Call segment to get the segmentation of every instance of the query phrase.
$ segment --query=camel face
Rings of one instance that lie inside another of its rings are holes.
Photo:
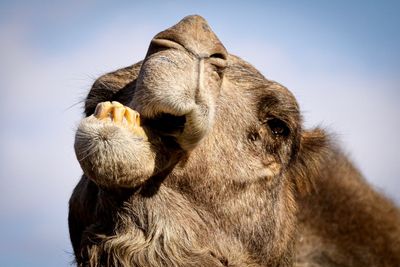
[[[268,80],[249,64],[237,57],[229,54],[203,18],[190,15],[174,26],[156,35],[152,40],[144,60],[132,66],[105,75],[96,81],[87,97],[85,105],[87,117],[82,120],[77,130],[75,142],[76,155],[85,175],[83,179],[98,191],[93,205],[100,205],[92,217],[107,221],[98,226],[116,227],[113,223],[109,225],[108,219],[116,217],[116,224],[123,223],[122,229],[142,229],[142,225],[135,225],[136,221],[143,219],[140,214],[163,219],[168,213],[167,220],[145,226],[150,233],[158,231],[170,235],[171,229],[177,230],[175,247],[179,253],[205,247],[204,262],[214,262],[210,255],[238,254],[237,266],[254,261],[248,253],[256,255],[269,261],[269,257],[290,261],[290,244],[293,238],[295,205],[292,181],[305,178],[292,179],[291,173],[298,171],[296,162],[304,140],[298,106],[294,97],[285,87]],[[130,208],[121,210],[114,201],[121,197]],[[183,215],[194,222],[190,225],[180,221]],[[102,210],[113,213],[126,210],[120,214],[102,214]],[[159,242],[155,237],[152,242],[156,250]],[[79,242],[85,237],[77,236],[72,243]],[[85,245],[74,245],[78,250]],[[159,255],[160,260],[169,255]],[[136,210],[138,204],[142,210]],[[125,218],[119,223],[118,218]],[[194,247],[185,248],[187,244]],[[111,203],[112,207],[104,208]]]
[[[302,130],[299,108],[293,95],[284,87],[265,78],[253,67],[241,59],[228,53],[202,17],[190,15],[174,26],[156,35],[151,42],[146,56],[143,61],[102,76],[93,85],[85,102],[86,117],[81,122],[77,130],[75,142],[76,155],[84,173],[70,199],[69,222],[70,236],[78,266],[349,266],[399,266],[400,211],[392,203],[370,188],[357,170],[324,131],[319,129]]]
[[[174,26],[156,35],[151,42],[146,56],[141,65],[128,101],[122,105],[117,102],[103,102],[98,104],[94,114],[83,120],[78,130],[75,147],[78,159],[86,175],[101,184],[114,187],[135,187],[158,173],[170,170],[184,158],[190,164],[185,168],[175,168],[185,173],[192,172],[207,165],[211,173],[202,173],[206,176],[229,176],[231,180],[244,180],[271,179],[275,176],[279,176],[294,155],[299,143],[299,128],[300,118],[296,101],[288,90],[276,83],[268,81],[252,67],[238,58],[229,54],[203,18],[199,16],[188,16]],[[117,82],[128,84],[131,81],[118,74],[107,74]]]

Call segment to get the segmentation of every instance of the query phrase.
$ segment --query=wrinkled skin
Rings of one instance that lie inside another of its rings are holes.
[[[78,126],[75,143],[75,150],[84,174],[73,192],[70,202],[69,225],[76,261],[79,266],[361,266],[397,266],[400,262],[400,212],[390,201],[376,193],[368,186],[358,172],[321,129],[303,130],[298,104],[293,96],[284,86],[266,79],[253,67],[239,58],[229,54],[202,17],[190,16],[154,37],[144,60],[134,65],[102,76],[94,84],[86,100],[85,107],[86,118]],[[121,114],[140,114],[141,122],[123,119]]]

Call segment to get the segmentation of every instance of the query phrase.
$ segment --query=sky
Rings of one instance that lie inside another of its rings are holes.
[[[82,172],[73,152],[74,131],[82,115],[83,101],[91,85],[99,75],[136,62],[144,57],[150,40],[156,33],[173,25],[186,15],[199,14],[206,18],[229,52],[237,55],[254,65],[269,79],[280,82],[291,90],[299,101],[307,128],[320,125],[328,129],[370,183],[378,190],[400,204],[400,159],[399,155],[400,109],[398,105],[400,98],[400,6],[399,1],[168,1],[39,1],[0,1],[0,144],[0,261],[2,266],[70,266],[73,259],[67,224],[68,199]]]

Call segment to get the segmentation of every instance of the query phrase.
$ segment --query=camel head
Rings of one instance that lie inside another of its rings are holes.
[[[187,177],[201,174],[202,179],[221,180],[241,182],[267,180],[273,185],[282,182],[282,176],[287,170],[290,162],[296,158],[303,138],[299,110],[296,100],[288,90],[279,84],[268,80],[249,64],[237,57],[229,54],[205,20],[199,16],[188,16],[172,27],[159,33],[152,39],[144,60],[130,67],[105,75],[97,80],[88,96],[86,103],[86,110],[88,117],[82,120],[77,132],[75,146],[77,157],[86,175],[101,186],[132,188],[141,186],[153,176],[175,174]]]
[[[303,130],[299,107],[292,93],[281,85],[267,79],[248,63],[228,52],[201,16],[188,16],[172,27],[158,34],[152,39],[143,61],[104,75],[96,80],[85,101],[85,117],[78,126],[75,141],[75,152],[84,173],[70,200],[69,227],[77,263],[82,266],[293,266],[295,261],[303,266],[305,262],[355,266],[365,266],[371,255],[377,255],[376,265],[394,266],[398,261],[396,248],[398,216],[394,207],[372,191],[363,181],[358,172],[321,129]],[[384,264],[381,260],[387,258],[391,264]],[[309,195],[311,185],[316,189]]]
[[[129,219],[121,221],[126,229],[144,228],[134,223],[150,216],[162,220],[146,226],[149,232],[162,232],[169,235],[172,229],[178,230],[176,247],[186,244],[202,247],[210,245],[222,250],[225,245],[230,250],[243,251],[240,244],[246,244],[249,252],[263,259],[284,259],[289,262],[294,235],[296,203],[294,189],[308,189],[310,184],[308,180],[318,168],[319,151],[326,146],[323,132],[319,130],[304,131],[301,126],[301,118],[298,105],[293,95],[283,86],[267,79],[252,66],[236,56],[229,54],[203,18],[199,16],[188,16],[174,26],[158,34],[152,39],[144,60],[131,66],[104,75],[95,82],[85,102],[85,110],[87,117],[82,120],[77,130],[75,141],[76,155],[85,175],[84,180],[94,182],[100,203],[99,211],[116,196],[123,197],[123,203],[130,203],[132,211],[139,207],[135,212],[124,209],[127,214],[111,215],[97,215],[106,220],[101,225],[107,226],[110,221],[127,215]],[[219,232],[221,241],[211,233],[215,227],[201,226],[205,223],[216,225],[215,229],[225,229]],[[108,208],[107,212],[121,212],[121,207]],[[182,216],[193,221],[191,226],[180,220]],[[181,240],[183,236],[189,237],[190,241]]]

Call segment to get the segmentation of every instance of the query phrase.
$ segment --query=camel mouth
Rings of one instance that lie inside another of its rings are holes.
[[[142,120],[143,126],[149,129],[155,134],[159,136],[165,136],[176,137],[182,134],[184,130],[186,122],[186,115],[178,116],[166,113],[161,113],[151,118],[144,117]]]

